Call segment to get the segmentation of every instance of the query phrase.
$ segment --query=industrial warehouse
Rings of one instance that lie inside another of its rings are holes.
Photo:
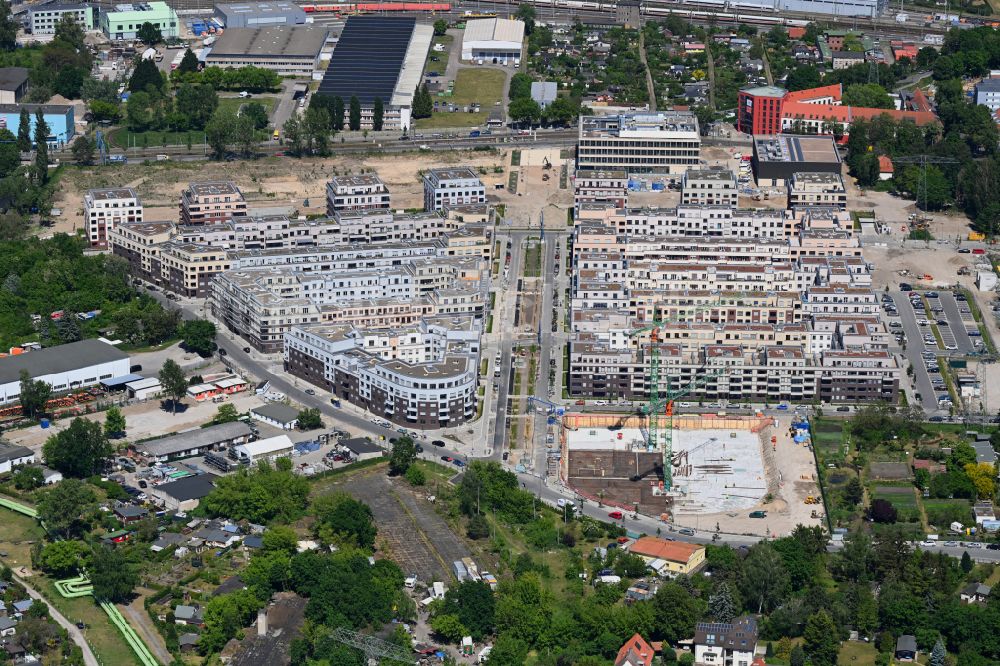
[[[415,23],[417,19],[410,17],[351,16],[347,20],[322,81],[316,94],[332,98],[340,97],[345,103],[345,119],[347,115],[347,101],[356,96],[361,104],[361,129],[372,129],[376,99],[384,105],[383,129],[402,130],[411,126],[411,112],[413,100],[430,47],[433,31],[432,26]]]
[[[329,29],[319,26],[303,26],[299,27],[274,26],[268,27],[227,29],[212,46],[206,48],[205,65],[226,68],[236,68],[252,66],[268,69],[282,76],[293,76],[310,77],[319,66],[321,54],[329,36]]]

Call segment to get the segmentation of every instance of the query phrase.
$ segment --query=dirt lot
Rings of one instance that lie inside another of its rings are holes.
[[[200,403],[187,398],[184,402],[185,409],[174,414],[168,409],[162,407],[160,400],[152,400],[127,406],[122,409],[127,423],[126,438],[118,441],[134,441],[199,427],[212,419],[221,403],[213,403],[209,401]],[[46,429],[38,427],[9,431],[4,435],[10,442],[36,449],[42,446],[47,438],[69,426],[71,419],[62,419]],[[225,401],[234,404],[239,412],[245,412],[254,407],[263,405],[265,401],[251,392],[231,396]],[[105,412],[97,412],[81,416],[85,419],[103,422],[105,418]]]
[[[812,511],[816,508],[818,517],[823,515],[822,505],[808,505],[803,502],[807,496],[819,497],[819,487],[816,481],[815,465],[812,453],[808,447],[795,444],[789,436],[791,416],[778,417],[776,426],[769,431],[765,431],[764,464],[768,482],[773,498],[771,502],[757,505],[743,512],[691,515],[678,514],[676,524],[703,530],[712,530],[717,524],[722,532],[733,534],[769,535],[775,537],[786,536],[799,524],[810,526],[822,524],[822,518],[811,518]],[[757,509],[767,511],[767,519],[751,519],[748,514]],[[771,434],[777,436],[776,449],[769,451]]]
[[[466,164],[478,169],[489,193],[495,193],[494,183],[506,183],[506,168],[510,160],[509,152],[456,151],[452,152],[414,153],[364,157],[355,155],[317,159],[300,159],[273,157],[240,163],[238,168],[226,162],[170,162],[68,171],[63,177],[55,206],[63,209],[63,215],[56,219],[52,232],[72,232],[83,227],[83,195],[88,188],[135,187],[144,204],[144,218],[148,221],[176,220],[180,192],[192,181],[233,180],[239,185],[251,207],[286,207],[301,214],[320,214],[325,212],[325,185],[332,175],[375,170],[386,183],[391,193],[393,207],[397,209],[423,209],[423,194],[420,170]],[[518,199],[500,191],[500,200]],[[502,168],[500,173],[494,173],[494,167]],[[573,194],[569,191],[568,199],[571,204]],[[553,182],[558,187],[558,176]]]
[[[379,528],[377,545],[385,554],[397,562],[406,574],[415,574],[425,583],[440,581],[448,583],[452,580],[452,562],[468,556],[469,552],[461,541],[432,509],[420,491],[415,491],[402,482],[390,480],[383,469],[379,468],[332,485],[328,490],[342,490],[371,507]]]

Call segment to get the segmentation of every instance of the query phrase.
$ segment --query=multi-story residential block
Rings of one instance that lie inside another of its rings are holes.
[[[86,235],[91,247],[107,247],[109,243],[109,234],[112,229],[122,224],[137,223],[143,222],[143,206],[137,194],[132,188],[116,188],[112,189],[89,189],[84,197],[84,214]]]
[[[975,85],[975,100],[977,105],[982,105],[988,107],[993,113],[1000,109],[1000,78],[986,78]]]
[[[817,206],[845,210],[847,206],[847,193],[843,178],[839,173],[809,172],[797,172],[792,177],[787,186],[788,196],[788,208],[793,209],[809,206]]]
[[[390,194],[388,188],[376,173],[339,176],[333,177],[326,187],[327,205],[327,214],[332,217],[340,213],[352,211],[388,210],[390,206]]]
[[[752,166],[758,186],[781,186],[788,182],[794,174],[802,172],[819,173],[841,173],[842,161],[833,136],[767,135],[754,137],[753,146]]]
[[[421,429],[453,427],[475,418],[476,410],[481,323],[471,317],[449,317],[425,317],[413,325],[385,330],[374,330],[348,326],[295,326],[285,337],[284,346],[286,371],[329,391],[337,398],[359,406],[396,424]]]
[[[845,214],[831,208],[810,208],[795,213],[738,211],[722,206],[681,206],[675,209],[613,211],[604,221],[580,221],[574,229],[573,264],[576,273],[570,296],[569,390],[572,395],[640,399],[648,395],[649,335],[632,336],[630,332],[659,320],[660,375],[681,386],[709,376],[695,397],[736,401],[810,401],[852,402],[896,399],[901,371],[889,349],[889,333],[879,318],[878,298],[858,241]]]
[[[193,182],[182,193],[180,203],[180,223],[185,225],[200,224],[213,224],[230,221],[237,217],[246,216],[247,206],[244,198],[236,183],[225,181],[215,182]]]
[[[755,659],[758,636],[758,628],[756,619],[750,616],[743,616],[726,623],[710,623],[704,622],[696,624],[694,642],[695,649],[694,662],[698,664],[710,664],[718,666],[751,666]]]
[[[681,194],[681,204],[688,205],[724,206],[735,208],[738,204],[738,191],[736,175],[730,170],[726,169],[701,169],[686,171],[683,176]]]
[[[230,260],[227,252],[222,249],[194,243],[170,242],[163,246],[160,253],[161,279],[165,289],[184,296],[203,298],[209,295],[212,279],[217,275],[230,268]]]
[[[589,169],[577,170],[574,177],[574,202],[576,215],[580,215],[581,205],[588,204],[605,204],[614,208],[623,208],[627,205],[628,191],[628,173],[623,170],[606,171]]]
[[[456,206],[486,203],[486,197],[485,186],[472,169],[468,167],[456,167],[454,168],[432,169],[423,175],[424,195],[424,206],[426,211],[437,211]]]
[[[280,351],[284,335],[294,326],[314,323],[349,324],[370,328],[390,327],[411,324],[425,316],[469,316],[479,320],[485,317],[485,289],[489,264],[477,257],[455,258],[442,256],[434,258],[414,258],[375,268],[347,267],[305,273],[297,266],[234,270],[218,276],[214,283],[210,305],[213,313],[226,327],[240,334],[254,347],[269,352]]]
[[[681,173],[690,167],[698,165],[700,152],[700,137],[697,120],[693,113],[684,111],[671,111],[655,113],[634,113],[609,116],[580,116],[577,164],[579,170],[625,171],[630,174],[641,173]]]
[[[160,259],[161,250],[171,239],[175,231],[175,226],[171,223],[156,222],[158,223],[142,223],[122,224],[112,228],[109,232],[109,243],[113,254],[123,258],[129,263],[130,273],[133,277],[154,284],[161,284],[162,270]]]

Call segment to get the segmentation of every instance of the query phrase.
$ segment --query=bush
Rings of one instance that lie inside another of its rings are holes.
[[[406,480],[413,486],[423,486],[426,482],[426,476],[424,472],[421,468],[414,466],[410,466],[405,473]]]

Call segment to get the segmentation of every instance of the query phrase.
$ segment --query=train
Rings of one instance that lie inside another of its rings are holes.
[[[305,13],[329,13],[344,14],[390,12],[451,12],[451,3],[398,2],[386,2],[382,3],[340,3],[312,4],[300,5]]]
[[[810,22],[805,19],[793,19],[773,14],[777,10],[750,1],[742,2],[738,0],[695,0],[681,4],[667,3],[660,5],[644,3],[642,10],[643,14],[654,18],[672,15],[694,21],[707,21],[712,20],[722,23],[742,23],[764,25],[781,25],[791,27],[805,27]],[[543,7],[550,7],[582,11],[614,11],[618,2],[605,0],[533,0],[532,4]]]

